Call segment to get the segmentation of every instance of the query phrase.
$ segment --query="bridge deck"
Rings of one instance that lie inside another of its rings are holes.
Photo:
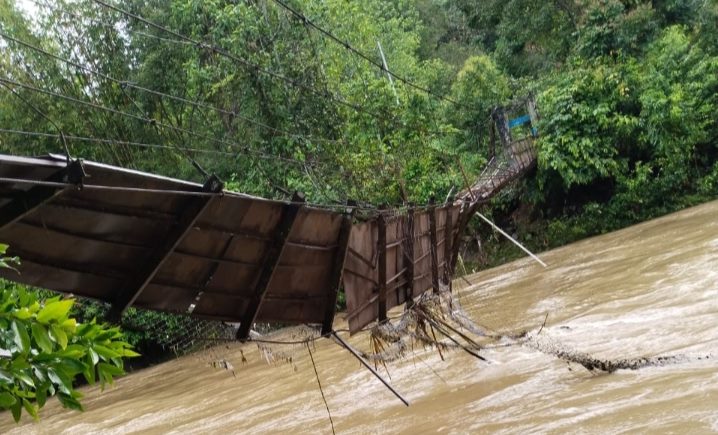
[[[63,157],[23,158],[0,155],[0,243],[10,244],[9,254],[21,257],[19,272],[0,268],[0,277],[30,285],[110,302],[116,315],[130,306],[179,313],[249,325],[256,321],[294,324],[322,324],[325,331],[330,329],[341,278],[346,292],[350,327],[354,331],[384,316],[388,308],[408,301],[450,277],[461,232],[473,207],[489,198],[532,166],[535,159],[531,142],[511,144],[511,158],[493,161],[470,191],[462,193],[456,203],[420,208],[404,213],[386,213],[359,224],[346,212],[309,207],[300,201],[275,201],[228,192],[216,192],[216,188],[85,161],[87,174],[84,190],[67,184],[68,168]],[[468,208],[463,200],[471,198]]]

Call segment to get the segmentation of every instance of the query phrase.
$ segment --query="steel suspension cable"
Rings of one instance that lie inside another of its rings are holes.
[[[377,119],[382,119],[389,115],[388,113],[376,113],[362,106],[350,102],[345,99],[338,96],[334,93],[322,91],[279,73],[269,70],[254,62],[232,53],[221,47],[195,39],[156,23],[138,15],[108,3],[102,0],[91,0],[104,7],[115,11],[123,15],[180,39],[193,44],[197,47],[203,49],[208,50],[242,65],[252,71],[256,71],[322,98],[327,99],[351,109],[357,112],[365,114]]]
[[[260,152],[234,142],[219,139],[187,129],[166,124],[149,117],[141,116],[120,110],[76,98],[23,83],[19,82],[0,76],[0,83],[4,83],[21,87],[30,91],[69,101],[76,104],[93,108],[140,121],[149,125],[155,125],[170,130],[190,135],[199,138],[239,149],[239,152],[250,154],[253,153],[262,154],[270,158],[277,158],[277,156]],[[297,159],[297,163],[306,164]]]
[[[277,128],[240,114],[235,111],[226,110],[202,101],[193,100],[169,94],[149,88],[138,85],[130,81],[118,79],[76,62],[51,53],[41,48],[27,42],[18,39],[0,31],[0,37],[25,47],[46,56],[85,71],[90,74],[95,75],[105,80],[118,84],[123,88],[128,87],[153,95],[190,105],[199,108],[209,109],[221,114],[235,117],[243,121],[282,135],[290,138],[303,139],[311,141],[320,142],[336,143],[337,141],[334,140],[301,135]]]
[[[471,106],[464,104],[445,96],[436,93],[427,88],[417,84],[406,78],[388,69],[383,63],[378,61],[350,44],[346,41],[341,39],[331,32],[320,26],[311,20],[304,14],[298,10],[289,6],[289,4],[282,0],[271,0],[289,12],[300,20],[305,24],[313,28],[322,35],[339,45],[351,53],[361,58],[372,65],[395,79],[416,90],[423,92],[432,97],[452,104],[464,108],[472,108]]]

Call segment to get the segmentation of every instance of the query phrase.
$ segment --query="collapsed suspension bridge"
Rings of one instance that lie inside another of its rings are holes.
[[[92,162],[67,161],[63,155],[38,158],[0,156],[0,241],[10,245],[9,254],[23,259],[17,270],[0,270],[5,279],[108,302],[117,318],[130,306],[175,313],[187,313],[201,318],[240,323],[236,338],[246,340],[254,322],[290,324],[321,324],[323,334],[331,333],[339,287],[345,288],[350,331],[355,332],[374,321],[385,321],[387,310],[451,281],[463,229],[479,206],[535,165],[534,135],[512,141],[509,118],[500,111],[494,114],[501,145],[477,181],[447,203],[358,213],[365,210],[352,204],[333,208],[311,205],[298,194],[290,201],[274,201],[226,191],[215,177],[200,185]],[[531,120],[536,117],[530,106]]]

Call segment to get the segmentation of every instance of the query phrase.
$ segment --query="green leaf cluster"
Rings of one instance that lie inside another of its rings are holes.
[[[0,408],[10,410],[15,420],[19,421],[23,410],[34,418],[38,419],[38,410],[43,407],[49,397],[56,396],[63,406],[70,409],[83,410],[79,400],[83,396],[74,387],[75,377],[82,376],[90,384],[99,380],[102,387],[113,382],[114,377],[124,374],[123,358],[138,356],[124,340],[118,327],[110,327],[93,321],[80,324],[69,314],[74,303],[73,299],[50,298],[43,301],[38,300],[35,293],[3,281],[0,285],[0,350]]]

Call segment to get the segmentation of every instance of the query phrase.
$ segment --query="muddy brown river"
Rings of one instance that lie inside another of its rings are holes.
[[[598,374],[521,345],[483,350],[486,363],[458,350],[447,354],[444,362],[436,351],[424,350],[388,366],[392,385],[412,403],[407,408],[360,365],[349,353],[330,340],[317,341],[314,357],[337,433],[348,434],[382,433],[703,433],[718,432],[718,202],[713,202],[623,230],[540,254],[548,269],[525,259],[473,275],[470,286],[458,280],[456,285],[462,305],[474,320],[497,331],[538,330],[548,312],[548,320],[540,335],[569,347],[604,359],[681,354],[687,357],[676,364]],[[236,433],[332,433],[306,348],[297,348],[293,364],[267,365],[254,344],[232,346],[225,355],[235,368],[236,377],[226,370],[210,368],[204,358],[189,356],[126,376],[101,393],[97,387],[84,388],[85,413],[64,410],[54,399],[41,411],[42,420],[37,424],[24,417],[22,425],[15,425],[8,413],[2,414],[0,432],[17,434]],[[368,334],[362,333],[348,339],[354,346],[368,350]],[[241,364],[240,348],[249,362]]]

